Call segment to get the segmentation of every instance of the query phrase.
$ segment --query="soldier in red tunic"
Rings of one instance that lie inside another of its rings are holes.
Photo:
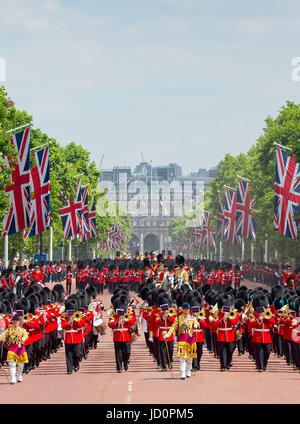
[[[80,347],[83,340],[83,335],[82,328],[86,326],[86,321],[82,314],[78,311],[79,307],[79,304],[76,298],[70,298],[65,301],[65,312],[61,318],[61,325],[64,332],[64,338],[65,350],[67,369],[67,374],[72,374],[73,370],[76,372],[79,370],[80,352]]]
[[[251,333],[256,363],[256,366],[259,372],[262,372],[266,370],[269,357],[272,350],[272,341],[271,330],[275,324],[275,320],[271,312],[267,314],[266,311],[268,307],[268,300],[267,296],[263,293],[257,293],[253,299],[253,306],[255,311],[254,318],[250,321],[249,328]]]
[[[234,282],[234,287],[237,291],[240,287],[240,285],[242,278],[243,280],[243,275],[241,271],[240,272],[240,267],[238,264],[235,266],[235,270],[233,278]]]
[[[124,366],[124,370],[127,371],[130,358],[131,348],[131,336],[132,328],[136,321],[135,315],[128,313],[128,296],[121,295],[113,300],[114,314],[110,319],[107,326],[113,330],[113,336],[115,355],[117,372],[122,373],[122,365]]]
[[[158,296],[158,302],[160,310],[155,319],[155,324],[158,329],[158,343],[160,354],[161,371],[165,372],[167,369],[167,363],[170,369],[172,368],[173,357],[174,343],[174,336],[172,333],[168,339],[164,339],[164,333],[168,332],[172,326],[174,322],[176,317],[176,313],[169,310],[172,304],[171,298],[168,294],[163,292],[162,294]]]
[[[287,264],[286,271],[283,276],[283,285],[284,287],[288,287],[294,289],[295,287],[295,276],[293,272],[291,272],[291,266]]]

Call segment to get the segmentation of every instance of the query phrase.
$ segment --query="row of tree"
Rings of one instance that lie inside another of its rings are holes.
[[[224,193],[224,185],[235,188],[238,182],[238,175],[251,180],[251,197],[255,199],[253,214],[257,224],[256,239],[254,246],[254,260],[258,262],[264,262],[265,240],[268,240],[268,261],[280,263],[287,261],[300,262],[300,246],[299,235],[297,240],[290,239],[278,233],[273,227],[275,170],[276,158],[276,143],[291,149],[286,152],[294,157],[296,162],[300,162],[300,105],[288,101],[281,109],[275,118],[268,116],[265,120],[265,125],[260,136],[247,153],[240,153],[237,157],[227,153],[223,159],[218,165],[220,172],[212,182],[204,197],[204,209],[214,214],[216,228],[216,217],[218,213],[219,193]],[[192,229],[185,226],[190,217],[184,216],[172,221],[170,228],[170,234],[174,243],[182,249],[185,244],[187,236],[192,234]],[[241,258],[241,247],[223,241],[224,259]],[[250,260],[250,241],[245,240],[245,259]]]
[[[81,184],[89,186],[89,202],[91,207],[92,197],[96,198],[96,205],[101,202],[101,215],[96,215],[97,238],[82,242],[78,239],[72,241],[72,246],[78,257],[82,257],[97,248],[99,240],[106,241],[109,230],[113,227],[115,220],[121,226],[122,232],[130,237],[131,233],[131,222],[129,216],[123,213],[121,217],[117,212],[114,217],[109,214],[103,217],[103,202],[108,209],[110,209],[105,197],[105,192],[98,184],[101,173],[97,168],[95,162],[90,160],[90,153],[80,145],[70,142],[64,146],[38,129],[30,128],[31,149],[50,142],[50,193],[51,217],[50,224],[53,229],[53,248],[65,251],[62,256],[66,257],[67,248],[70,240],[65,240],[59,211],[64,204],[64,199],[71,198],[74,194],[77,177],[81,174]],[[12,104],[4,87],[0,87],[0,164],[1,168],[0,179],[0,218],[8,213],[9,203],[5,188],[11,182],[11,172],[5,165],[5,157],[14,155],[10,141],[11,134],[7,133],[10,129],[17,128],[33,121],[33,117],[25,111],[20,111]],[[25,256],[31,260],[34,253],[40,253],[40,242],[44,243],[43,253],[49,252],[49,229],[38,235],[24,239],[23,231],[9,236],[9,262],[11,267],[17,257],[20,264]],[[4,249],[4,241],[2,236],[0,242],[0,256],[3,257]],[[120,250],[125,251],[127,241],[125,236]],[[105,256],[110,253],[98,249],[98,254]],[[0,220],[0,230],[3,231],[2,220]]]

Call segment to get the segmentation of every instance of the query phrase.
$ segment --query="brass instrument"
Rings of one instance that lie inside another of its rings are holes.
[[[129,321],[131,317],[130,314],[126,313],[125,313],[122,318],[123,318],[124,321],[127,322]]]
[[[273,315],[270,309],[268,308],[264,311],[263,316],[265,319],[270,319],[272,316]]]
[[[83,315],[82,312],[78,311],[74,313],[71,318],[72,322],[75,321],[79,321],[83,319]]]
[[[36,315],[32,315],[32,318],[31,316],[30,318],[28,314],[26,314],[22,316],[22,322],[26,323],[35,319],[37,319],[40,317]]]
[[[201,320],[205,319],[206,317],[206,315],[203,309],[202,310],[198,312],[195,314],[198,319]]]
[[[33,319],[34,318],[29,318],[29,317],[26,313],[24,316],[23,314],[22,320],[25,324],[26,323]]]
[[[254,318],[254,309],[252,303],[252,301],[250,301],[248,305],[246,307],[242,315],[242,320],[245,321],[247,319],[253,320]]]
[[[237,315],[237,311],[236,309],[232,309],[228,314],[228,317],[231,319],[235,319]]]
[[[218,313],[219,309],[218,308],[218,304],[216,303],[213,307],[210,312],[211,316],[210,314],[209,319],[211,322],[213,319],[217,319],[218,317]]]
[[[111,305],[108,310],[107,312],[107,316],[111,318],[113,318],[115,315],[115,313],[113,305]]]
[[[282,314],[281,315],[281,320],[291,319],[294,318],[292,314],[290,313],[290,309],[288,304],[284,305],[281,309]]]
[[[172,316],[177,315],[176,309],[171,307],[165,312],[170,316]]]

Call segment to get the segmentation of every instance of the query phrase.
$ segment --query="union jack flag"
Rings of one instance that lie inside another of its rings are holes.
[[[214,234],[216,233],[216,230],[211,227],[211,216],[208,212],[204,212],[202,218],[202,237],[200,247],[202,249],[207,249],[208,246],[215,246]]]
[[[274,190],[274,228],[279,231],[279,233],[289,238],[297,239],[299,220],[294,217],[300,213],[300,164],[295,162],[295,160],[292,156],[288,156],[284,150],[277,148],[276,155],[275,185]]]
[[[254,199],[251,200],[251,185],[246,181],[239,179],[238,186],[236,208],[236,232],[239,236],[255,241],[256,239],[256,227],[254,219],[252,216],[252,210],[255,203]]]
[[[88,186],[85,187],[81,189],[82,199],[82,241],[88,240],[90,237],[90,232],[89,217],[88,198]]]
[[[3,225],[4,229],[3,236],[13,234],[21,231],[30,225],[30,127],[24,130],[15,134],[11,138],[11,142],[17,154],[16,163],[8,157],[5,158],[6,165],[8,168],[12,168],[12,184],[6,187],[5,190],[9,196],[10,209],[8,214],[3,217]]]
[[[109,236],[110,244],[113,249],[118,248],[122,245],[121,244],[122,237],[119,224],[115,221],[114,224],[109,233]]]
[[[93,199],[93,201],[91,209],[88,216],[89,221],[90,235],[89,237],[91,238],[95,238],[97,237],[96,224],[96,214],[95,199]]]
[[[77,234],[73,234],[71,237],[71,241],[72,240],[80,238],[80,241],[82,241],[83,233],[82,210],[83,205],[82,200],[83,190],[81,186],[81,178],[78,178],[77,181],[76,185],[75,194],[76,203],[80,203],[81,207],[80,211],[78,211],[79,216],[80,214],[79,223],[80,229]]]
[[[193,235],[194,237],[195,243],[195,247],[199,248],[201,244],[203,230],[200,225],[199,227],[195,228],[194,231]]]
[[[224,240],[224,225],[225,221],[224,212],[224,208],[220,193],[219,194],[219,202],[218,209],[217,222],[217,226],[216,237],[221,240]]]
[[[50,175],[49,152],[49,145],[45,148],[40,150],[33,155],[36,161],[36,165],[30,172],[31,187],[34,194],[32,199],[30,211],[30,229],[25,233],[24,237],[30,237],[43,232],[44,231],[49,228],[50,218]]]
[[[81,182],[79,179],[77,182],[77,187],[76,191],[75,198],[69,199],[67,201],[67,206],[60,209],[60,213],[62,221],[64,232],[64,239],[69,238],[73,239],[82,236],[82,219],[81,215],[82,211],[81,190]]]
[[[236,234],[236,219],[237,197],[237,192],[227,187],[226,188],[225,192],[224,215],[225,220],[224,223],[224,240],[236,244],[241,244],[241,237]]]

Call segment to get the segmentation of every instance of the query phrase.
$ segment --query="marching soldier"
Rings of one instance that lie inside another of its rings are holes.
[[[196,358],[197,354],[197,349],[196,340],[194,332],[195,328],[200,327],[195,317],[190,314],[190,306],[186,301],[182,305],[182,314],[177,316],[170,330],[166,333],[164,337],[166,340],[173,334],[178,330],[177,356],[180,360],[181,379],[184,380],[191,377],[192,363],[193,358]]]
[[[114,316],[111,316],[107,326],[113,330],[113,338],[115,354],[116,364],[116,368],[118,373],[122,373],[122,366],[124,366],[124,371],[127,371],[130,358],[131,348],[131,336],[132,328],[136,321],[136,317],[132,314],[126,312],[128,308],[128,297],[121,295],[116,298],[113,303],[114,311],[115,311]]]
[[[80,347],[83,340],[82,328],[86,325],[86,321],[82,314],[78,311],[79,307],[78,302],[76,298],[70,298],[65,301],[65,313],[62,314],[61,323],[62,328],[64,332],[64,339],[66,360],[67,370],[67,374],[72,374],[73,370],[76,372],[79,370],[80,352]]]

